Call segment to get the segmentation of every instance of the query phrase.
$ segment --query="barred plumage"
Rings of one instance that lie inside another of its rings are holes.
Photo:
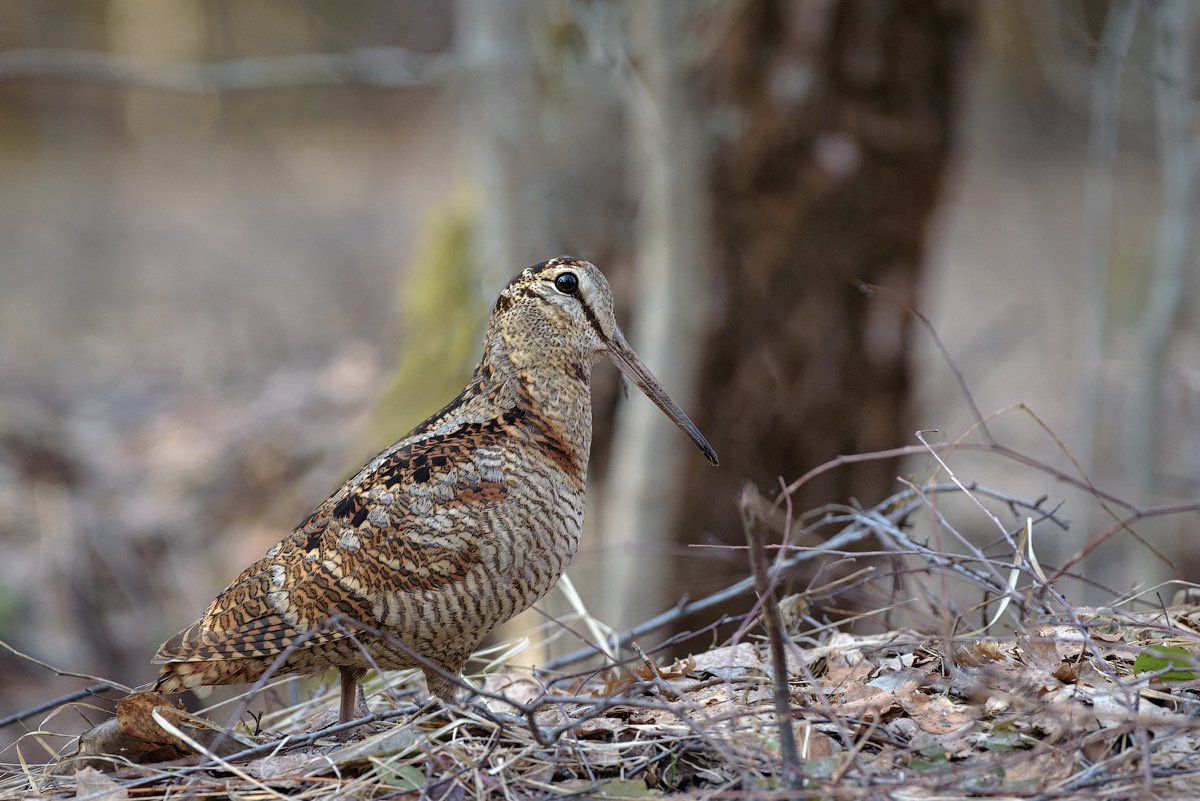
[[[628,347],[615,323],[611,293],[601,272],[588,262],[561,257],[524,270],[502,291],[489,322],[482,359],[467,387],[448,405],[368,463],[283,540],[242,573],[215,599],[201,617],[161,647],[153,661],[164,665],[156,686],[161,692],[255,680],[282,657],[277,673],[314,673],[336,666],[342,673],[341,720],[351,717],[357,681],[366,669],[421,667],[431,692],[449,701],[467,657],[493,628],[537,601],[557,582],[576,551],[583,523],[586,472],[591,440],[590,373],[594,359],[605,354],[692,437],[714,465],[715,452]]]

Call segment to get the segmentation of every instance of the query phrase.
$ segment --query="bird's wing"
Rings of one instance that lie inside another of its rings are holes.
[[[503,464],[507,438],[521,435],[511,414],[489,420],[418,432],[377,457],[313,512],[291,534],[245,571],[212,601],[203,616],[160,647],[153,662],[164,663],[255,658],[277,655],[297,643],[299,648],[352,636],[353,628],[329,623],[335,616],[373,626],[382,623],[398,594],[421,594],[460,581],[482,559],[478,534],[489,507],[503,501],[509,491]]]

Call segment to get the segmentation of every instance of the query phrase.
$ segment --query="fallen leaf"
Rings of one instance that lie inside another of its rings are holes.
[[[718,648],[704,653],[689,656],[687,660],[691,665],[690,674],[700,673],[722,678],[734,677],[756,672],[766,676],[772,675],[769,653],[765,647],[761,649],[754,644],[744,642],[737,645]],[[801,673],[801,664],[790,648],[785,660],[790,674]]]
[[[1004,661],[1008,658],[995,641],[978,641],[967,647],[959,648],[955,653],[955,662],[961,666],[968,667],[978,667],[996,662]]]
[[[1196,677],[1197,656],[1183,647],[1163,645],[1150,645],[1143,649],[1134,660],[1133,669],[1135,673],[1155,672],[1157,680],[1164,682],[1194,681]]]
[[[837,749],[833,739],[818,730],[809,723],[800,723],[795,728],[795,737],[800,756],[804,760],[818,759],[831,756]]]
[[[973,723],[980,715],[979,709],[965,704],[955,704],[946,696],[929,697],[919,693],[913,693],[901,702],[905,710],[921,729],[932,734],[945,734],[958,731]]]
[[[128,801],[128,790],[94,767],[83,767],[76,772],[75,777],[76,787],[75,798],[86,798],[90,801]]]
[[[1074,759],[1071,754],[1059,751],[1048,751],[1018,760],[1005,771],[1005,783],[1014,785],[1026,783],[1034,787],[1041,788],[1060,782],[1070,776],[1074,769]]]
[[[901,699],[908,698],[918,686],[916,682],[910,682],[897,691],[887,691],[874,686],[855,683],[847,687],[843,696],[835,706],[840,716],[865,718],[870,716],[879,719],[904,707]]]

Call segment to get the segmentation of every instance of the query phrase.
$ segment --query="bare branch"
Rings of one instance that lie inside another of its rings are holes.
[[[745,536],[750,549],[750,562],[757,592],[763,607],[764,626],[767,632],[771,661],[776,721],[780,737],[780,750],[785,764],[790,770],[789,780],[793,789],[799,789],[798,779],[802,768],[796,746],[792,721],[788,675],[784,637],[785,626],[773,588],[758,518],[757,509],[763,505],[760,495],[752,483],[748,482],[742,488],[739,504]]]
[[[457,68],[451,55],[443,53],[424,54],[396,47],[355,48],[344,53],[313,53],[274,57],[241,58],[207,63],[173,63],[107,52],[29,48],[0,51],[0,84],[22,80],[70,82],[189,94],[201,94],[280,89],[298,87],[359,85],[389,88],[428,85],[444,79]]]

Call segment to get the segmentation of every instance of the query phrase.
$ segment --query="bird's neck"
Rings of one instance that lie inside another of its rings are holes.
[[[551,433],[573,452],[581,469],[586,469],[591,442],[591,393],[590,380],[592,359],[563,348],[540,349],[536,353],[520,347],[511,347],[500,338],[486,343],[483,360],[476,372],[475,381],[480,382],[480,389],[501,412],[515,410],[524,413],[536,425],[548,428]]]

